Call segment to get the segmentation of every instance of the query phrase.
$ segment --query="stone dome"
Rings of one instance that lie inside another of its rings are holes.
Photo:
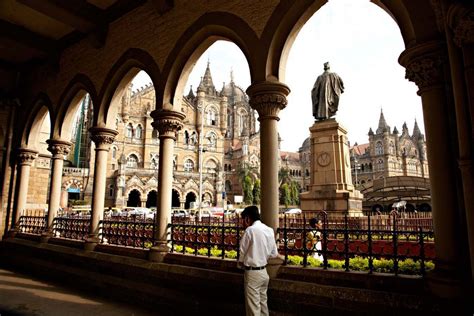
[[[234,82],[230,82],[223,87],[223,94],[228,98],[229,102],[230,103],[243,102],[247,101],[247,96],[243,90],[243,89],[236,85],[235,84]]]

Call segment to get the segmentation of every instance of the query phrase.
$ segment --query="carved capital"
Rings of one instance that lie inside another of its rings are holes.
[[[456,45],[460,47],[465,45],[474,43],[474,10],[467,8],[460,4],[455,4],[457,5],[452,5],[448,11],[448,23],[453,31],[453,40]]]
[[[184,113],[166,109],[158,109],[151,112],[151,115],[154,120],[152,124],[153,127],[158,130],[159,136],[161,138],[169,138],[176,139],[176,133],[183,128],[183,121],[186,117]]]
[[[18,151],[18,161],[20,165],[26,165],[31,166],[33,162],[37,157],[38,156],[38,152],[34,150],[26,148],[19,148]]]
[[[279,111],[285,108],[287,104],[287,98],[286,98],[290,91],[289,87],[282,83],[270,81],[264,81],[266,82],[261,82],[251,85],[246,91],[250,98],[249,102],[251,107],[257,111],[259,115],[259,121],[266,119],[272,119],[279,120]]]
[[[52,154],[54,159],[55,158],[64,159],[64,156],[69,154],[72,145],[73,144],[67,141],[56,139],[49,139],[46,141],[48,144],[48,152],[49,150]]]
[[[420,88],[419,95],[423,89],[429,88],[441,84],[444,79],[443,65],[446,60],[446,55],[444,51],[444,45],[439,42],[431,42],[415,46],[404,51],[399,58],[399,63],[406,68],[406,73],[405,78],[415,83]]]
[[[108,150],[110,145],[114,142],[115,138],[118,133],[118,131],[106,128],[100,127],[92,127],[89,129],[91,141],[92,140],[96,145],[96,149],[103,149]]]

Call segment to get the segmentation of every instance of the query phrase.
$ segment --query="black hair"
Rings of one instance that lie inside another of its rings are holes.
[[[241,215],[242,218],[248,217],[252,222],[258,220],[260,220],[260,216],[258,207],[254,205],[246,207],[242,212]]]
[[[314,226],[315,228],[318,221],[316,218],[311,218],[309,222],[309,225],[314,228]]]

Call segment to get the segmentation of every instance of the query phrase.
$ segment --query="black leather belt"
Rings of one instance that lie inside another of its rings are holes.
[[[266,268],[266,266],[257,267],[245,266],[244,265],[244,269],[247,270],[261,270]]]

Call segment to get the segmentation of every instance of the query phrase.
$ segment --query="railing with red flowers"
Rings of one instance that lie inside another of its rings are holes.
[[[154,243],[155,218],[151,218],[147,219],[143,216],[137,215],[138,216],[126,217],[113,217],[104,219],[100,223],[100,233],[99,235],[101,244],[147,249],[152,247]]]
[[[89,233],[90,223],[90,216],[65,216],[54,218],[53,225],[53,237],[58,238],[70,239],[75,240],[85,240]]]
[[[171,245],[171,252],[222,258],[237,259],[239,255],[239,242],[244,230],[239,224],[238,216],[231,217],[229,216],[222,216],[210,218],[204,218],[200,221],[184,217],[177,216],[173,216],[171,222],[168,226],[170,239],[168,240]]]
[[[435,257],[434,244],[434,234],[432,230],[426,230],[420,225],[416,231],[412,226],[409,231],[403,224],[399,226],[400,218],[397,213],[391,213],[389,222],[380,223],[378,218],[373,219],[370,215],[363,219],[355,217],[330,217],[325,211],[309,214],[304,214],[296,218],[283,217],[284,224],[278,231],[279,235],[280,249],[284,254],[287,262],[304,266],[313,266],[326,268],[342,268],[347,271],[385,272],[397,274],[423,274],[434,267],[432,261]]]

